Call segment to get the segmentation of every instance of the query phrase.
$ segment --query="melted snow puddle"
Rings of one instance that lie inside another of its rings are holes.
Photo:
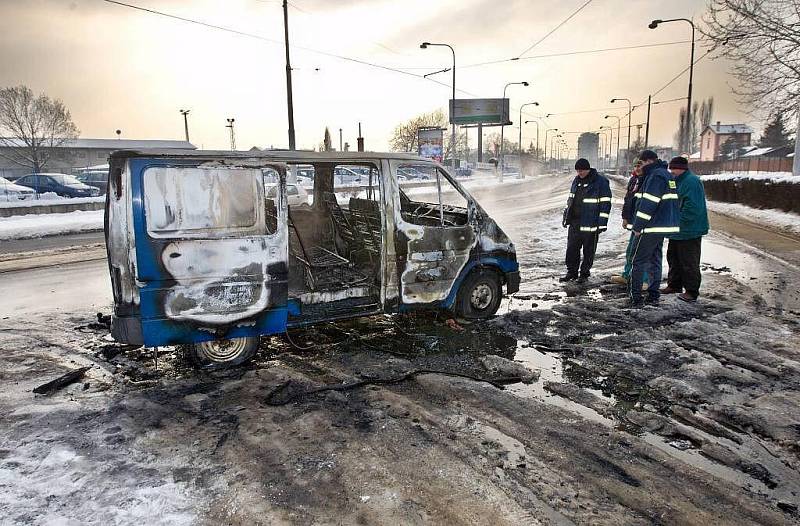
[[[586,419],[594,421],[613,427],[614,421],[603,416],[592,409],[552,393],[544,389],[544,383],[549,382],[563,383],[568,380],[565,375],[563,358],[557,353],[545,353],[532,346],[527,346],[526,342],[518,342],[517,349],[514,360],[523,364],[530,369],[540,373],[539,379],[535,382],[528,384],[519,383],[508,386],[506,390],[521,397],[538,399],[550,405],[554,405],[578,414]],[[585,390],[608,402],[612,405],[617,401],[613,398],[606,396],[601,391],[590,389]]]
[[[587,420],[602,424],[617,431],[623,432],[617,420],[602,415],[593,409],[544,390],[545,382],[571,382],[565,374],[563,357],[557,353],[540,351],[524,342],[518,342],[517,350],[514,360],[523,364],[530,369],[540,373],[539,379],[531,384],[513,384],[506,387],[507,391],[524,398],[534,398],[547,404],[561,408],[576,414]],[[644,432],[635,436],[668,455],[713,476],[735,484],[750,491],[767,495],[773,492],[764,483],[742,472],[726,466],[704,456],[695,447],[677,448],[678,442],[649,432]],[[610,405],[614,405],[618,402],[613,396],[609,396],[598,390],[583,388],[588,392],[593,394]],[[714,437],[705,436],[711,442],[724,442]],[[611,336],[610,334],[598,335],[597,339]],[[696,430],[699,434],[703,434],[701,430]]]

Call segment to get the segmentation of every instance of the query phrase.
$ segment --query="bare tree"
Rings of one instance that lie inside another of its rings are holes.
[[[62,145],[68,140],[77,138],[79,131],[72,120],[69,112],[61,100],[51,99],[43,94],[36,97],[30,88],[23,86],[0,89],[0,144],[7,146],[10,153],[4,156],[19,165],[32,168],[34,172],[39,172],[47,165],[54,148]]]
[[[733,62],[732,73],[739,81],[739,85],[732,88],[740,101],[750,107],[754,114],[762,118],[770,116],[779,108],[795,112],[800,102],[800,0],[709,0],[707,13],[704,18],[705,24],[700,30],[715,46],[713,56],[727,58]]]

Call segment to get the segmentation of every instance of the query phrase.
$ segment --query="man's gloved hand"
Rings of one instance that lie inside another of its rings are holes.
[[[568,217],[569,208],[565,208],[563,211],[562,216],[562,226],[566,229],[569,225],[569,215]]]

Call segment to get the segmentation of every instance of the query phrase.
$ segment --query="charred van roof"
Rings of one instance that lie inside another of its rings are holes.
[[[214,150],[148,149],[124,149],[112,152],[110,158],[115,159],[138,158],[157,158],[166,157],[170,158],[205,159],[217,158],[240,159],[260,159],[268,161],[286,162],[295,161],[309,161],[330,162],[387,159],[410,161],[434,162],[428,159],[411,154],[403,153],[363,152],[320,152],[296,150],[276,150],[242,151]]]

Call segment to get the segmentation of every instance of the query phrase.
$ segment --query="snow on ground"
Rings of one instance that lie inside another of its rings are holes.
[[[4,201],[0,201],[0,208],[10,208],[25,207],[46,206],[68,204],[100,203],[105,201],[105,196],[80,198],[65,198],[53,193],[40,194],[39,199],[12,200]]]
[[[704,175],[700,178],[705,181],[719,181],[742,180],[748,179],[753,180],[766,181],[772,183],[791,183],[800,184],[800,177],[793,176],[791,172],[724,172],[724,173]]]
[[[800,234],[800,215],[788,212],[771,209],[757,209],[741,204],[727,203],[712,201],[708,201],[708,208],[715,212],[737,218],[742,218],[763,225],[773,227],[780,230],[785,230],[793,233]]]
[[[42,214],[35,214],[0,218],[0,240],[23,239],[71,233],[76,233],[103,230],[104,209],[95,211],[76,211],[68,213]]]

